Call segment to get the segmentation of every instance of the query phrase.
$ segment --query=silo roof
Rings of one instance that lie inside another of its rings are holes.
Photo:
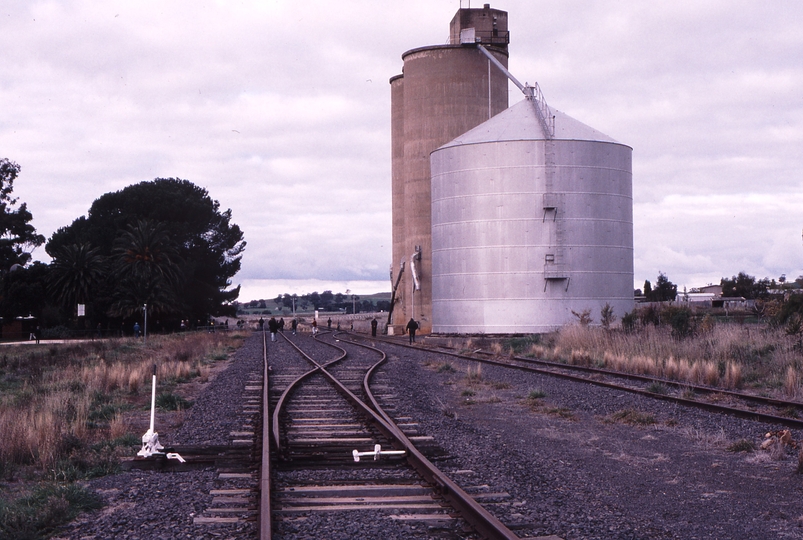
[[[444,145],[440,148],[470,144],[493,142],[529,140],[542,140],[546,139],[544,132],[535,110],[535,104],[531,101],[525,99],[502,112]],[[606,142],[620,144],[616,140],[556,109],[550,108],[550,114],[555,116],[555,134],[552,140],[576,140]]]

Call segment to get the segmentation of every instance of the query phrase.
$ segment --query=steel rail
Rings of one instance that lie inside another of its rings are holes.
[[[281,395],[277,403],[272,416],[272,433],[277,452],[282,449],[279,427],[280,427],[279,417],[281,412],[288,397],[302,381],[323,369],[320,365],[302,351],[288,338],[282,333],[277,333],[298,351],[301,355],[315,366],[313,369],[303,374],[295,380],[290,383]],[[340,348],[342,355],[326,364],[326,366],[332,365],[346,358],[346,351]]]
[[[277,448],[281,449],[281,443],[278,439],[278,420],[281,410],[285,403],[286,398],[294,387],[311,374],[319,372],[330,381],[338,392],[357,408],[373,419],[382,433],[390,439],[395,439],[395,430],[388,423],[348,389],[335,377],[325,369],[347,357],[347,352],[343,349],[332,344],[320,341],[319,342],[341,351],[341,356],[325,365],[320,364],[308,355],[294,342],[283,336],[286,341],[309,362],[313,364],[316,368],[293,381],[283,393],[274,410],[274,437],[277,442]]]
[[[544,365],[558,369],[585,372],[644,382],[655,382],[681,389],[689,389],[702,394],[718,394],[763,405],[777,407],[790,406],[803,409],[803,403],[791,400],[783,400],[706,386],[685,383],[678,381],[657,377],[653,377],[586,366],[571,365],[540,359],[527,358],[513,355],[513,360],[530,364]],[[492,353],[481,351],[476,354],[493,355]]]
[[[722,414],[726,414],[745,419],[790,427],[798,429],[803,428],[803,420],[792,418],[772,415],[756,411],[752,411],[711,403],[662,394],[584,377],[530,366],[512,364],[491,359],[484,359],[441,350],[435,351],[385,338],[379,338],[382,342],[394,345],[437,354],[441,354],[467,360],[556,377],[636,394],[651,398],[684,405]],[[558,364],[562,369],[571,369],[579,366]],[[630,377],[630,374],[620,374],[616,372],[611,372],[611,376],[621,376]],[[761,396],[751,396],[753,400],[761,400]]]
[[[395,436],[406,452],[406,458],[409,464],[425,479],[436,487],[435,491],[442,497],[480,534],[489,539],[510,540],[515,540],[519,538],[498,519],[477,502],[457,484],[445,475],[423,455],[382,409],[370,389],[370,382],[377,368],[387,360],[387,355],[382,351],[371,346],[348,340],[353,345],[363,347],[379,353],[382,357],[380,361],[370,368],[363,380],[363,389],[375,409],[394,427],[396,432]]]
[[[262,413],[262,452],[261,459],[260,492],[259,535],[260,540],[270,540],[272,535],[271,520],[272,515],[270,501],[270,432],[269,391],[269,375],[266,336],[263,328],[262,336],[263,346],[263,372]]]

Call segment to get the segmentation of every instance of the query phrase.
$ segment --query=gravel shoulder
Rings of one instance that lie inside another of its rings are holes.
[[[516,503],[489,508],[506,523],[514,526],[521,536],[557,535],[566,539],[594,538],[617,539],[720,539],[803,538],[803,476],[797,474],[797,451],[788,451],[774,458],[764,451],[735,453],[725,450],[731,443],[745,439],[759,445],[765,433],[779,427],[707,413],[617,391],[489,366],[460,360],[443,355],[393,347],[387,369],[390,379],[402,381],[398,390],[413,397],[401,405],[404,413],[420,420],[424,432],[435,437],[453,458],[442,464],[445,471],[470,470],[491,489],[509,491]],[[633,411],[655,421],[644,426],[611,420],[619,411]],[[545,395],[534,403],[526,398],[534,389]],[[460,474],[455,477],[470,485],[472,475]]]

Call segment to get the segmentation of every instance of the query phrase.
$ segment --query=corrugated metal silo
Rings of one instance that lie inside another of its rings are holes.
[[[459,10],[451,24],[452,40],[459,38],[463,30],[470,30],[471,44],[461,45],[459,41],[447,45],[416,48],[403,54],[403,74],[391,79],[393,211],[393,252],[392,271],[398,273],[400,260],[406,260],[407,266],[397,295],[401,303],[394,309],[393,322],[399,330],[410,317],[415,317],[424,333],[431,332],[432,324],[430,154],[435,149],[507,108],[508,102],[508,79],[476,48],[475,42],[486,43],[490,51],[503,65],[507,65],[507,13],[486,6],[482,9]],[[421,289],[413,293],[413,281],[410,274],[410,257],[419,250],[422,256],[415,263]]]
[[[532,100],[525,100],[431,153],[432,181],[433,332],[440,333],[533,333],[549,331],[575,320],[573,313],[588,310],[597,322],[601,308],[608,303],[618,317],[633,309],[632,149],[558,111],[548,111],[554,118],[554,136],[545,134]]]

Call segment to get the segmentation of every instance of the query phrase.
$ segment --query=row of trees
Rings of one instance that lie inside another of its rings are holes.
[[[649,280],[645,281],[643,292],[637,288],[634,292],[636,296],[644,295],[647,301],[654,302],[675,301],[677,294],[677,285],[671,282],[663,272],[660,271],[654,288]]]
[[[787,283],[784,275],[777,281],[769,278],[757,279],[744,272],[740,272],[730,278],[721,278],[722,296],[731,298],[740,297],[747,299],[760,299],[769,297],[770,291],[786,287],[794,287],[799,288],[803,287],[803,276],[799,277],[794,283]],[[634,291],[636,296],[644,295],[648,301],[657,302],[676,300],[677,294],[677,285],[671,282],[663,272],[659,272],[654,288],[649,280],[645,281],[644,290],[638,289]]]
[[[274,300],[275,304],[280,308],[292,308],[295,300],[296,309],[304,311],[309,309],[327,311],[334,311],[343,310],[350,312],[355,308],[357,312],[376,311],[388,311],[390,307],[390,302],[386,300],[381,300],[374,302],[367,300],[361,300],[358,295],[335,293],[327,289],[321,293],[315,292],[303,295],[280,294]]]
[[[136,184],[119,191],[106,194],[94,201],[86,215],[57,230],[44,246],[53,261],[49,265],[38,262],[28,265],[31,249],[46,242],[30,224],[32,217],[24,203],[13,211],[11,194],[14,180],[20,172],[20,166],[4,158],[0,163],[0,254],[3,273],[3,286],[0,313],[5,319],[34,314],[46,325],[67,324],[115,326],[128,318],[138,318],[144,305],[163,327],[178,326],[180,320],[206,321],[208,316],[233,313],[232,303],[239,295],[239,287],[231,288],[231,278],[238,272],[245,244],[242,231],[231,220],[231,210],[221,211],[218,201],[212,200],[206,190],[186,180],[170,178]],[[85,318],[76,318],[77,304],[85,305]]]

